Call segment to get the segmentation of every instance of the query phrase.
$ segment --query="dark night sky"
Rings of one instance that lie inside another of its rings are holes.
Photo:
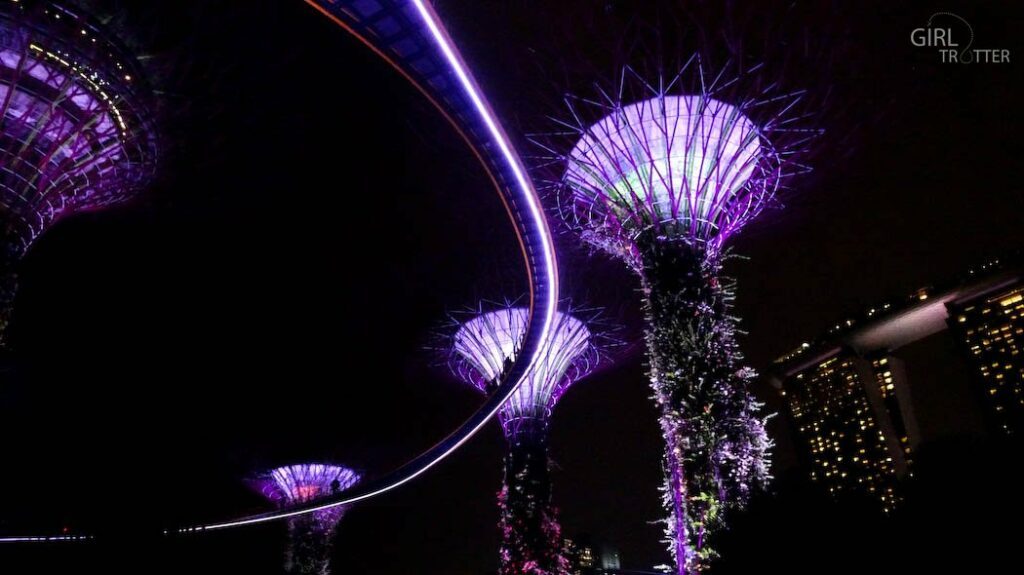
[[[179,542],[135,542],[133,533],[265,509],[239,478],[266,466],[303,459],[338,459],[372,474],[385,473],[449,432],[480,403],[480,397],[447,378],[424,349],[445,313],[484,297],[515,296],[524,286],[514,238],[497,197],[469,152],[428,105],[370,53],[298,0],[278,2],[174,2],[128,7],[124,22],[168,60],[168,148],[160,179],[146,195],[122,209],[70,218],[51,229],[25,258],[12,338],[16,351],[0,391],[0,433],[6,438],[4,473],[0,474],[0,533],[71,528],[115,535],[112,543],[75,547],[0,548],[23,573],[40,572],[63,565],[121,565],[134,572],[278,573],[285,528],[272,525]],[[730,7],[755,22],[785,20],[785,30],[812,30],[836,52],[832,65],[806,73],[810,90],[836,92],[821,118],[831,142],[815,161],[816,174],[785,198],[786,210],[766,213],[735,242],[736,253],[751,257],[726,269],[737,278],[747,357],[759,369],[845,314],[952,276],[985,257],[1020,248],[1024,196],[1019,183],[1020,65],[941,65],[933,52],[911,47],[908,34],[937,10],[951,10],[973,23],[977,47],[1005,47],[1020,55],[1019,10],[1010,3],[913,2],[894,9],[881,2],[780,10],[784,2],[753,2]],[[934,544],[987,541],[976,529],[998,514],[971,514],[1004,496],[996,446],[958,437],[922,456],[920,496],[894,521],[820,501],[802,484],[782,421],[773,428],[780,445],[775,493],[758,500],[722,543],[731,556],[716,573],[746,573],[763,551],[794,572],[813,572],[832,556],[876,567],[885,552],[923,550],[891,536],[929,524],[950,490],[970,498],[955,514],[939,518],[973,532],[960,539],[935,527],[924,538]],[[665,560],[657,524],[660,441],[640,358],[636,354],[574,387],[559,404],[552,435],[557,500],[565,532],[615,543],[629,567],[646,568]],[[494,425],[448,461],[407,487],[354,508],[342,524],[337,546],[338,573],[484,574],[496,568],[497,516],[493,499],[500,480],[501,436]],[[598,36],[651,11],[674,15],[684,3],[666,2],[644,10],[630,2],[444,1],[438,9],[513,131],[540,126],[566,86],[556,68],[544,68],[558,54],[566,68],[607,67]],[[633,279],[614,262],[573,253],[569,292],[611,309],[631,328],[636,319]],[[933,345],[914,352],[913,376],[938,381],[957,373],[944,347]],[[797,41],[784,36],[765,45],[788,51]],[[973,425],[967,415],[954,428]]]

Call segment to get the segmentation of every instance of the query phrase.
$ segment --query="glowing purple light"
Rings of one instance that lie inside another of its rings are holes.
[[[531,313],[530,332],[537,333],[539,342],[548,340],[558,301],[558,274],[552,236],[533,182],[528,179],[522,162],[444,28],[443,23],[429,4],[420,0],[411,0],[415,13],[458,80],[458,84],[471,102],[478,118],[483,122],[504,163],[513,174],[517,189],[499,190],[510,198],[517,197],[526,203],[526,216],[513,218],[521,243],[525,244],[524,236],[539,239],[540,249],[525,247],[523,254],[530,274],[531,296]],[[514,393],[520,383],[525,380],[524,376],[512,385],[501,389],[501,397],[496,397],[445,440],[390,476],[370,485],[353,488],[353,493],[331,498],[322,504],[238,518],[233,520],[194,525],[173,530],[178,533],[193,533],[232,528],[313,514],[380,495],[413,480],[452,454],[483,428],[491,418],[499,412],[504,401]],[[325,5],[350,4],[344,0],[305,0],[325,14],[332,15]],[[542,345],[537,345],[528,356],[521,359],[531,366],[535,363]],[[339,17],[331,16],[332,20],[353,32]],[[384,55],[372,42],[366,41],[378,54]]]
[[[254,486],[267,498],[281,507],[304,503],[342,492],[356,485],[361,479],[360,475],[351,469],[335,465],[312,463],[285,466],[274,469],[253,481]],[[346,507],[335,507],[321,510],[315,514],[320,521],[335,522],[341,518]]]
[[[585,323],[568,314],[556,313],[550,337],[537,354],[537,359],[519,387],[504,405],[499,415],[507,433],[516,422],[526,419],[545,421],[559,398],[573,382],[589,373],[596,361],[591,334]],[[526,331],[529,309],[520,307],[507,307],[479,315],[463,324],[454,336],[453,349],[457,358],[452,367],[460,378],[484,392],[489,392],[500,378],[503,372],[519,353],[519,346]]]
[[[551,134],[552,141],[540,144],[553,155],[549,158],[565,168],[553,184],[559,191],[561,216],[589,243],[625,260],[634,270],[642,265],[637,238],[679,241],[703,247],[713,253],[772,202],[780,188],[792,176],[810,169],[796,161],[821,131],[796,126],[800,117],[793,113],[804,92],[774,93],[775,83],[764,86],[754,77],[755,67],[732,79],[723,71],[709,77],[696,56],[675,76],[649,84],[628,67],[623,71],[621,85],[612,90],[601,90],[598,98],[567,98],[572,118],[560,123],[573,131]],[[569,135],[571,143],[559,141]]]
[[[761,201],[749,184],[762,154],[759,131],[737,108],[710,98],[697,96],[661,96],[616,109],[589,129],[570,153],[565,180],[588,205],[600,205],[609,224],[637,232],[655,222],[670,223],[686,235],[706,239],[717,233],[726,234],[759,209]]]
[[[284,466],[274,469],[252,481],[253,485],[270,500],[282,508],[315,501],[344,491],[356,485],[360,480],[359,474],[350,469],[335,465],[315,463]],[[332,506],[309,514],[292,517],[288,520],[289,540],[285,558],[285,569],[287,573],[318,575],[329,575],[334,533],[348,506]]]
[[[528,233],[536,234],[540,239],[543,265],[536,266],[528,261],[528,266],[536,271],[536,275],[531,277],[531,288],[543,288],[540,331],[541,344],[528,359],[530,367],[536,362],[544,341],[549,338],[558,300],[558,272],[550,229],[542,210],[539,196],[532,182],[526,177],[522,162],[476,84],[453,43],[445,31],[442,23],[430,5],[419,0],[412,0],[418,15],[452,70],[456,75],[463,90],[472,101],[477,114],[487,127],[505,162],[514,175],[520,196],[527,204],[529,217],[523,225],[525,229],[517,229],[518,234]],[[454,440],[445,442],[443,449],[397,475],[394,479],[375,488],[343,499],[306,509],[268,514],[177,529],[179,533],[224,529],[266,522],[315,512],[373,497],[392,490],[416,478],[457,450],[483,428],[491,417],[500,411],[502,404],[498,403],[486,413],[486,417],[473,420],[453,434]],[[501,400],[510,397],[525,379],[525,375]],[[305,0],[309,3],[316,5],[316,0]]]
[[[769,441],[759,405],[748,390],[753,374],[744,369],[730,310],[734,296],[730,285],[719,280],[724,243],[772,201],[785,178],[808,169],[796,162],[819,131],[798,127],[800,116],[792,114],[803,93],[774,94],[778,82],[762,81],[755,66],[744,69],[739,77],[729,77],[724,71],[708,76],[695,54],[676,76],[649,83],[627,67],[617,89],[600,90],[600,98],[568,98],[572,119],[561,124],[576,133],[559,132],[556,138],[573,137],[572,143],[545,145],[563,170],[558,176],[561,214],[585,241],[623,259],[640,277],[644,303],[650,379],[665,441],[663,502],[666,512],[666,541],[676,563],[674,572],[683,575],[702,571],[715,552],[709,543],[725,524],[726,512],[745,505],[752,488],[768,481]]]
[[[502,407],[499,416],[506,439],[503,485],[498,497],[501,539],[499,572],[503,575],[542,575],[567,572],[568,564],[561,551],[562,542],[557,509],[553,506],[548,451],[548,426],[554,405],[571,384],[591,372],[597,366],[599,355],[594,339],[605,339],[606,334],[592,332],[595,316],[580,320],[581,309],[571,313],[557,312],[551,333],[520,385]],[[506,304],[491,311],[480,311],[459,326],[445,343],[451,369],[460,379],[484,393],[489,393],[504,379],[520,350],[527,328],[529,309]]]
[[[554,249],[547,223],[540,205],[539,196],[522,163],[497,119],[448,36],[439,19],[428,3],[421,0],[412,0],[417,10],[473,104],[479,116],[483,120],[506,162],[513,173],[522,197],[526,201],[531,217],[540,231],[541,249],[545,269],[548,273],[547,296],[548,307],[543,310],[542,345],[550,335],[556,312],[558,297],[558,276]],[[537,361],[537,355],[531,358],[531,364]]]
[[[0,246],[0,346],[17,286],[15,267],[37,238],[60,218],[77,212],[100,209],[124,201],[142,189],[152,175],[156,150],[149,93],[136,70],[133,58],[90,20],[53,2],[27,3],[0,3],[0,37],[5,38],[0,53]]]
[[[152,172],[153,137],[145,120],[129,115],[142,112],[134,108],[137,104],[126,99],[127,87],[106,82],[82,55],[81,62],[54,46],[64,45],[41,34],[36,37],[29,36],[19,45],[0,50],[0,99],[4,102],[0,143],[0,160],[5,172],[0,179],[0,206],[5,208],[8,229],[5,248],[18,258],[30,247],[34,239],[63,215],[76,211],[101,208],[122,201],[136,192]],[[0,28],[7,29],[10,25],[0,20]]]
[[[635,263],[634,236],[652,228],[660,234],[717,246],[760,212],[778,184],[760,130],[738,108],[706,96],[674,96],[662,95],[634,104],[614,107],[613,112],[589,127],[566,158],[565,184],[572,193],[570,208],[574,220],[588,228],[587,240]]]

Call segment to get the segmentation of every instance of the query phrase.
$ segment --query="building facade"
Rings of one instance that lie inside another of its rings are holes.
[[[949,323],[976,380],[978,394],[987,410],[994,427],[1006,434],[1021,434],[1024,421],[1024,360],[1020,350],[1024,344],[1024,286],[1014,283],[992,293],[951,305]]]
[[[870,309],[857,318],[844,319],[819,338],[804,344],[774,362],[771,380],[783,397],[796,433],[798,449],[809,470],[810,479],[838,498],[850,495],[876,500],[884,512],[892,511],[900,502],[900,481],[913,475],[913,457],[922,440],[907,365],[900,357],[902,347],[930,336],[950,337],[970,366],[974,394],[989,413],[989,428],[999,433],[1013,434],[1021,429],[1024,413],[1024,363],[1019,352],[1024,336],[1024,279],[1019,258],[1008,262],[990,261],[943,288],[921,288],[903,300],[885,303]],[[941,387],[928,393],[942,393]]]

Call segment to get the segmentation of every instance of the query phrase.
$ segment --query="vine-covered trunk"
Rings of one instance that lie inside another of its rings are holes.
[[[722,446],[723,420],[730,418],[729,407],[738,385],[745,394],[743,383],[737,375],[742,359],[735,345],[732,321],[728,315],[728,294],[718,282],[719,262],[717,254],[700,246],[640,237],[638,243],[642,256],[642,283],[647,326],[645,334],[654,399],[660,412],[661,428],[665,442],[663,502],[668,513],[666,534],[678,575],[700,572],[714,555],[708,538],[721,522],[721,512],[727,496],[719,450]]]
[[[562,552],[561,530],[557,518],[557,510],[552,503],[548,451],[546,429],[523,426],[509,434],[504,466],[504,482],[498,497],[501,538],[501,575],[565,575],[568,571],[568,564]]]
[[[333,550],[333,538],[337,522],[320,517],[315,512],[291,518],[288,523],[289,533],[289,545],[286,553],[285,564],[285,572],[291,575],[330,575],[330,561]]]

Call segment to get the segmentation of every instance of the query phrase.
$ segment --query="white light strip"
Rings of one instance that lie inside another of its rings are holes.
[[[522,378],[509,391],[505,398],[490,411],[487,416],[455,444],[413,473],[394,482],[367,493],[337,502],[329,503],[308,509],[275,513],[231,521],[178,529],[176,533],[190,533],[216,530],[255,524],[284,519],[352,503],[371,498],[396,488],[414,479],[437,464],[464,444],[489,422],[527,377],[544,349],[549,338],[557,307],[558,273],[551,235],[540,207],[540,198],[529,179],[525,175],[525,169],[472,78],[432,9],[421,0],[412,0],[420,16],[454,72],[500,150],[504,159],[514,174],[521,193],[529,208],[529,214],[540,237],[547,285],[546,292],[547,297],[540,340]],[[62,541],[71,539],[56,537],[0,537],[0,542],[41,541]]]
[[[557,266],[551,236],[540,206],[540,199],[532,183],[525,175],[525,171],[518,156],[513,151],[506,135],[497,122],[490,108],[484,100],[452,43],[443,29],[435,12],[421,0],[412,0],[420,16],[460,82],[515,176],[520,191],[527,202],[532,220],[539,233],[548,283],[547,287],[547,307],[544,311],[544,318],[540,341],[522,378],[509,392],[506,401],[529,374],[540,353],[545,349],[557,307]],[[182,533],[223,529],[272,521],[315,512],[368,499],[396,488],[414,479],[444,459],[476,434],[500,409],[503,402],[492,409],[487,418],[483,420],[454,445],[418,470],[408,476],[374,491],[349,499],[303,510],[286,512],[178,530]]]
[[[0,543],[27,542],[55,542],[78,541],[84,541],[93,539],[93,536],[81,535],[64,535],[62,536],[10,536],[0,537]]]
[[[478,88],[468,72],[461,58],[443,29],[435,12],[422,0],[412,0],[418,11],[461,83],[489,130],[492,137],[498,145],[506,162],[512,170],[523,196],[527,201],[531,217],[540,233],[541,243],[548,280],[547,292],[548,304],[545,314],[541,340],[538,350],[543,349],[544,345],[549,337],[557,306],[557,276],[556,261],[551,238],[540,204],[539,196],[532,183],[526,176],[520,158],[512,149],[507,137],[495,118],[490,106],[483,99]],[[531,366],[537,360],[536,352],[531,359]]]

